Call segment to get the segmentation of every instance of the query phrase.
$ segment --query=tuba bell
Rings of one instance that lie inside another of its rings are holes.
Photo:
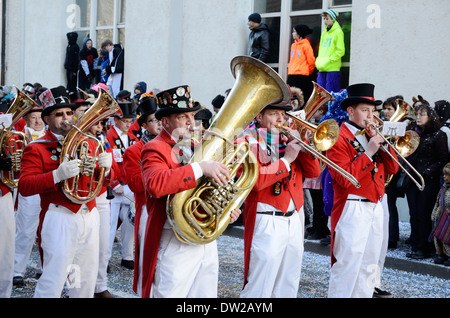
[[[86,133],[91,127],[100,121],[117,113],[120,115],[121,111],[116,101],[104,90],[99,88],[99,96],[95,103],[89,108],[77,124],[72,126],[63,143],[60,157],[62,162],[67,155],[69,161],[78,159],[80,163],[80,174],[70,179],[63,181],[62,189],[68,199],[77,204],[84,204],[89,202],[96,198],[103,186],[105,174],[105,168],[101,168],[99,173],[94,172],[100,154],[105,152],[103,145],[95,136],[92,136]],[[80,189],[80,183],[83,176],[88,177],[88,189]],[[89,142],[96,145],[95,151],[92,154]]]
[[[226,186],[220,187],[211,179],[204,177],[197,182],[197,187],[171,196],[167,200],[167,216],[178,239],[186,244],[206,244],[220,236],[229,224],[231,212],[235,209],[239,208],[252,189],[258,177],[259,169],[256,158],[247,142],[235,144],[235,140],[263,108],[270,104],[281,103],[287,103],[290,99],[290,92],[288,87],[277,73],[270,67],[254,58],[246,56],[238,56],[231,61],[231,69],[236,81],[228,97],[210,128],[206,131],[201,143],[196,148],[191,163],[206,160],[211,160],[224,163],[229,169],[231,179]]]
[[[37,105],[34,101],[25,94],[16,88],[17,92],[16,97],[6,114],[12,114],[12,125],[8,128],[3,127],[0,131],[0,155],[11,160],[12,166],[11,171],[1,171],[1,181],[8,187],[12,189],[18,187],[18,176],[21,166],[21,161],[24,149],[30,141],[27,135],[23,132],[13,131],[14,125],[25,115]]]

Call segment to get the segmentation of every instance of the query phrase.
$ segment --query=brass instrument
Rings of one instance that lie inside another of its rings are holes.
[[[403,156],[400,150],[396,149],[398,148],[401,149],[401,147],[406,148],[402,151],[410,154],[416,150],[418,146],[418,140],[411,134],[402,138],[398,139],[394,146],[389,141],[380,131],[377,126],[371,123],[368,123],[368,128],[372,128],[376,133],[382,137],[386,144],[392,148],[398,157],[400,157],[413,172],[417,175],[420,180],[420,184],[399,162],[395,156],[391,154],[389,150],[382,146],[387,153],[398,165],[416,185],[420,191],[423,191],[425,187],[425,183],[423,178],[420,174]]]
[[[171,196],[167,200],[167,216],[178,239],[184,243],[193,244],[206,244],[218,238],[229,224],[231,212],[241,205],[252,189],[258,177],[259,169],[256,158],[246,141],[235,145],[234,141],[259,113],[269,104],[286,103],[290,101],[290,92],[288,87],[277,73],[270,67],[256,59],[246,56],[238,56],[231,61],[231,69],[236,81],[223,106],[195,151],[190,163],[210,160],[220,162],[228,166],[231,178],[227,185],[220,187],[212,179],[203,178],[197,182],[197,187]]]
[[[412,165],[405,159],[416,151],[420,142],[420,137],[417,132],[410,130],[406,131],[404,136],[398,138],[393,144],[381,133],[379,127],[384,123],[379,117],[375,116],[374,117],[379,126],[371,125],[380,136],[382,136],[386,143],[393,148],[394,152],[403,160],[420,179],[421,184],[419,184],[405,168],[392,156],[390,152],[385,149],[390,156],[394,159],[399,166],[418,187],[422,191],[424,190],[425,184],[422,177]],[[395,112],[389,120],[391,122],[401,122],[408,119],[412,120],[416,120],[416,114],[413,107],[403,100],[397,98],[396,103],[397,107]],[[386,177],[385,186],[387,186],[391,181],[394,175],[389,175]]]
[[[331,168],[335,170],[344,177],[352,183],[356,188],[360,188],[360,183],[356,178],[329,159],[324,155],[313,147],[309,145],[300,138],[294,135],[282,125],[277,125],[277,128],[284,134],[299,141],[303,148],[310,153],[315,156],[321,161],[328,165]]]
[[[6,114],[12,114],[13,116],[11,126],[5,130],[5,126],[0,131],[0,154],[3,156],[11,159],[12,165],[11,171],[1,171],[1,181],[7,186],[12,189],[18,187],[18,174],[20,171],[21,165],[21,161],[24,149],[30,141],[26,134],[18,131],[13,131],[14,125],[25,115],[37,105],[34,101],[25,94],[16,88],[17,92],[16,97]]]
[[[100,121],[116,113],[120,114],[121,110],[116,101],[104,90],[99,87],[99,96],[97,100],[83,116],[81,120],[75,125],[65,122],[72,127],[64,141],[60,157],[62,162],[67,155],[69,161],[78,159],[80,163],[80,174],[70,179],[63,181],[63,191],[68,199],[77,204],[84,204],[89,202],[96,198],[103,186],[105,173],[105,168],[101,168],[98,174],[94,172],[99,155],[105,152],[103,145],[97,138],[86,133],[89,129]],[[88,183],[88,189],[80,189],[80,179],[83,175],[89,177]],[[96,150],[93,152],[94,156],[90,155],[89,139],[96,144]]]
[[[331,101],[335,100],[335,99],[331,94],[318,84],[314,82],[313,81],[314,88],[313,92],[307,103],[304,108],[305,114],[305,120],[309,122],[311,121],[311,120],[317,112],[319,110],[320,110],[323,105]]]

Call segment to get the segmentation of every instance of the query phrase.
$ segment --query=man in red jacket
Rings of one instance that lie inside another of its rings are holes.
[[[157,109],[156,98],[147,96],[141,99],[139,108],[141,115],[137,121],[139,129],[144,128],[141,140],[137,142],[126,150],[123,157],[123,162],[126,174],[126,181],[130,189],[134,193],[135,205],[134,230],[135,236],[135,256],[133,290],[139,295],[141,295],[142,283],[142,257],[141,257],[143,245],[143,236],[145,232],[147,217],[146,195],[142,178],[141,152],[144,145],[155,138],[161,131],[161,122],[155,118],[155,113]]]
[[[341,125],[340,134],[337,142],[334,147],[327,151],[327,156],[332,159],[335,163],[355,177],[362,186],[357,188],[335,170],[329,170],[333,179],[334,201],[330,219],[331,227],[331,249],[332,265],[331,269],[328,296],[341,298],[354,297],[372,297],[375,287],[378,268],[378,260],[381,253],[383,238],[383,213],[382,200],[385,193],[385,174],[395,174],[398,170],[398,165],[381,146],[384,141],[382,137],[373,130],[370,125],[376,123],[373,115],[375,107],[383,102],[374,99],[374,85],[362,83],[347,87],[348,98],[342,101],[341,108],[349,113],[349,120]],[[390,153],[395,157],[393,150],[389,148]]]
[[[204,176],[214,179],[219,185],[224,185],[230,179],[228,168],[224,164],[212,161],[205,161],[187,164],[191,148],[175,147],[180,138],[191,138],[190,126],[194,125],[194,114],[201,106],[194,106],[188,86],[182,86],[159,93],[157,97],[159,108],[156,113],[156,119],[161,120],[162,130],[158,136],[143,147],[141,156],[143,167],[143,182],[147,198],[148,217],[144,243],[142,273],[142,297],[177,298],[196,297],[194,298],[217,297],[218,267],[218,254],[216,241],[207,244],[189,245],[178,240],[167,218],[166,207],[168,196],[197,187],[197,180]],[[231,213],[231,222],[235,221],[240,214],[238,209]]]
[[[256,184],[244,204],[244,259],[245,263],[244,280],[244,286],[240,297],[263,298],[278,297],[289,298],[296,297],[298,292],[302,262],[304,230],[303,193],[302,178],[314,178],[320,176],[320,162],[309,153],[303,151],[300,142],[282,135],[276,125],[285,125],[285,112],[291,110],[292,106],[276,106],[270,105],[257,115],[254,125],[249,127],[244,133],[245,138],[249,143],[258,160],[259,168],[259,175]],[[290,130],[295,136],[300,137],[299,131]]]
[[[114,116],[114,124],[109,129],[107,135],[107,139],[112,149],[114,158],[120,169],[120,174],[118,180],[114,181],[111,186],[115,197],[111,201],[111,217],[110,240],[110,249],[109,256],[111,257],[116,232],[119,226],[121,227],[121,266],[130,269],[134,269],[134,226],[129,222],[128,215],[132,201],[134,195],[127,184],[126,179],[126,175],[123,162],[124,151],[137,141],[136,137],[130,132],[130,128],[134,122],[136,117],[135,105],[130,102],[118,102],[122,112],[122,116]]]
[[[41,202],[40,222],[38,232],[39,244],[43,266],[43,272],[37,284],[34,297],[39,298],[60,298],[64,286],[67,280],[69,289],[69,298],[92,298],[98,271],[99,251],[98,213],[94,200],[82,205],[73,202],[63,193],[61,183],[80,174],[78,159],[69,161],[65,157],[61,164],[60,155],[64,137],[70,131],[73,113],[72,107],[64,88],[51,89],[54,100],[42,111],[42,116],[48,127],[47,133],[41,138],[26,147],[22,159],[22,167],[19,182],[19,193],[25,197],[40,194]],[[106,177],[112,165],[112,156],[108,154],[100,154],[98,158],[98,166],[106,169]],[[90,177],[81,176],[79,183],[80,190],[87,190]]]

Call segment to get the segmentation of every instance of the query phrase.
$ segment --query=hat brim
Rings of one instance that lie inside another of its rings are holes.
[[[151,115],[155,113],[156,112],[147,112],[143,114],[137,119],[139,126],[142,126],[145,122],[145,121],[149,115]]]
[[[69,104],[63,103],[65,104],[58,104],[44,108],[41,115],[42,119],[47,116],[52,112],[55,110],[63,108],[69,108],[73,110],[74,110],[74,106],[73,104]]]
[[[375,106],[381,105],[383,101],[379,100],[373,100],[365,98],[359,97],[350,97],[345,99],[341,102],[340,106],[342,110],[347,111],[348,106],[352,106],[363,103]]]
[[[293,107],[289,105],[269,105],[265,107],[264,110],[272,109],[279,110],[289,111],[293,110]]]
[[[164,117],[166,117],[173,114],[179,114],[183,113],[192,112],[200,110],[201,107],[202,106],[198,105],[191,108],[182,108],[168,107],[160,108],[156,111],[155,115],[156,119],[160,120]]]

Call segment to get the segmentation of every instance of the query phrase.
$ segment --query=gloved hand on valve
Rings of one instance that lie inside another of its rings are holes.
[[[55,184],[56,184],[62,181],[72,178],[76,176],[80,173],[80,170],[78,160],[73,160],[69,161],[68,156],[69,155],[66,155],[63,161],[57,169],[53,171],[53,176]]]
[[[110,153],[101,153],[98,158],[99,167],[101,168],[105,168],[105,176],[108,176],[110,172],[111,166],[112,168],[112,154]]]

